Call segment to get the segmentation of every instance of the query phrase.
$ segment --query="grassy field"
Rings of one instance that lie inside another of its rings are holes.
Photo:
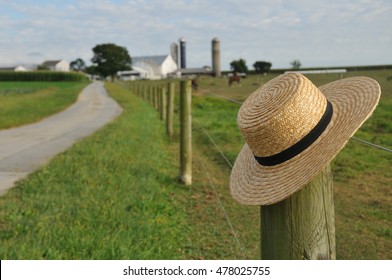
[[[74,102],[75,102],[78,95],[87,84],[87,82],[0,82],[0,129],[3,129],[17,126],[28,123],[32,123],[52,114],[62,110]]]
[[[193,211],[189,212],[194,229],[193,234],[198,235],[192,249],[191,258],[222,258],[231,254],[237,258],[259,258],[259,207],[240,206],[232,200],[228,189],[231,166],[244,143],[235,122],[240,103],[227,101],[225,97],[241,103],[249,94],[276,75],[259,76],[244,78],[240,87],[228,87],[226,78],[217,79],[205,77],[199,78],[199,89],[193,93],[193,141],[194,157],[193,161],[194,183],[192,187],[198,189],[192,196]],[[392,259],[392,242],[392,198],[391,193],[392,175],[389,171],[392,163],[391,153],[367,146],[352,139],[346,147],[332,163],[335,185],[334,189],[335,201],[337,252],[338,259]],[[382,87],[382,96],[379,106],[373,115],[356,134],[358,138],[387,147],[392,147],[392,129],[390,121],[392,117],[392,83],[390,71],[369,71],[365,72],[348,72],[344,77],[359,76],[367,76],[376,79]],[[328,74],[324,75],[307,75],[317,86],[339,79],[339,74]],[[146,84],[159,84],[159,82],[140,82]],[[212,138],[220,150],[216,149],[210,138]],[[226,159],[222,157],[220,151],[225,155]],[[225,217],[229,217],[230,225]]]
[[[364,145],[352,139],[345,148],[332,163],[334,177],[336,224],[337,254],[338,259],[392,259],[392,172],[390,172],[392,163],[392,154],[381,150]],[[193,100],[196,141],[198,149],[201,149],[203,154],[209,154],[212,158],[211,165],[221,169],[224,175],[214,176],[217,181],[216,185],[227,186],[230,167],[217,151],[215,151],[208,138],[201,133],[197,133],[197,123],[201,123],[230,161],[234,161],[243,143],[236,125],[236,115],[240,105],[212,95],[217,94],[232,99],[243,101],[247,96],[273,76],[252,76],[247,79],[242,79],[242,87],[227,87],[225,79],[215,79],[207,78],[199,80],[200,87]],[[379,106],[373,115],[354,136],[387,147],[392,148],[392,80],[387,79],[392,76],[391,71],[369,71],[367,72],[352,72],[345,74],[345,77],[354,76],[367,76],[376,79],[382,87],[382,96]],[[307,75],[317,86],[338,79],[338,75]],[[254,209],[242,218],[236,209],[231,214],[234,221],[240,221],[251,215],[256,223],[258,218],[258,209]],[[227,209],[235,209],[235,206],[230,203],[230,197],[226,195]],[[258,231],[258,225],[251,229]],[[235,223],[241,225],[243,221]]]
[[[242,81],[242,87],[228,87],[225,79],[199,78],[200,88],[193,95],[193,186],[185,187],[177,182],[178,168],[178,119],[175,123],[175,134],[172,142],[166,138],[163,125],[154,109],[126,90],[112,84],[107,85],[110,92],[125,109],[124,114],[111,124],[58,157],[50,164],[21,183],[0,199],[0,258],[5,259],[235,259],[258,259],[260,254],[259,241],[259,207],[242,206],[234,202],[230,195],[228,185],[231,166],[244,142],[236,125],[236,116],[240,105],[212,95],[217,94],[242,101],[255,89],[274,76],[262,76],[252,76]],[[338,259],[392,259],[392,193],[391,154],[351,140],[346,147],[333,162],[335,197],[337,253]],[[378,109],[355,136],[391,148],[392,131],[390,121],[392,117],[392,80],[387,80],[391,73],[386,71],[352,72],[345,75],[364,75],[376,78],[382,86],[382,98]],[[316,75],[309,76],[317,86],[336,79],[338,75]],[[210,136],[225,155],[229,163],[224,159],[211,142]],[[141,82],[156,85],[161,82]]]

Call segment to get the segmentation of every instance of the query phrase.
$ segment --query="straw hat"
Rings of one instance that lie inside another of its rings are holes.
[[[266,205],[278,202],[288,197],[311,181],[317,174],[323,170],[345,145],[354,133],[373,112],[379,100],[381,91],[379,85],[375,80],[365,77],[348,78],[329,83],[318,88],[302,74],[292,72],[276,77],[250,95],[240,108],[237,121],[246,143],[240,152],[233,167],[230,180],[230,187],[233,198],[242,204],[251,205]]]

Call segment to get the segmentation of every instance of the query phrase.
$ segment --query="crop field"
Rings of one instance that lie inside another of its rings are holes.
[[[252,76],[241,80],[241,86],[228,87],[226,78],[199,77],[199,89],[193,92],[192,108],[193,120],[193,185],[188,187],[183,186],[177,181],[179,150],[178,144],[179,124],[176,113],[173,141],[165,135],[163,123],[154,109],[128,89],[117,84],[106,84],[109,91],[125,110],[124,114],[99,132],[77,144],[69,150],[56,158],[47,166],[30,176],[0,199],[0,259],[258,259],[260,255],[260,207],[238,205],[231,197],[228,186],[231,167],[244,142],[236,125],[236,118],[241,102],[256,89],[274,76]],[[337,259],[392,259],[392,174],[391,170],[392,154],[351,139],[348,144],[332,163],[334,186],[337,252]],[[362,75],[375,78],[382,86],[382,98],[374,114],[354,136],[384,147],[392,148],[392,83],[390,71],[370,71],[366,72],[348,72],[345,76]],[[335,74],[308,76],[317,86],[340,78]],[[140,81],[139,85],[159,85],[163,81]],[[174,111],[178,113],[178,97],[177,93]]]
[[[87,84],[87,82],[25,82],[17,81],[15,82],[0,82],[0,129],[3,129],[18,126],[23,124],[35,122],[47,116],[51,115],[64,109],[74,102],[80,92]]]

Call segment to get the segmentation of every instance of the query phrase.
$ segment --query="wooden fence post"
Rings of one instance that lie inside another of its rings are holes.
[[[153,89],[151,85],[149,87],[149,94],[148,98],[150,106],[153,106]]]
[[[155,104],[156,102],[155,93],[156,95],[155,90],[155,86],[152,86],[151,91],[152,101],[151,105],[155,110]]]
[[[161,120],[165,121],[166,119],[166,113],[167,107],[166,103],[167,103],[166,91],[166,87],[162,86],[160,92],[161,90],[161,99],[160,103],[161,111]]]
[[[152,106],[155,110],[156,108],[156,93],[155,86],[152,86]]]
[[[143,88],[143,100],[146,101],[147,101],[147,92],[148,94],[147,89],[147,87],[144,83]]]
[[[138,97],[141,97],[141,85],[138,83],[136,86],[137,93]]]
[[[158,92],[159,94],[158,90],[158,87],[156,86],[154,86],[154,94],[155,100],[154,107],[158,112],[159,108],[159,104],[158,101],[159,103]]]
[[[191,125],[192,121],[191,114],[191,80],[184,80],[180,82],[180,180],[186,185],[192,185],[192,140]]]
[[[174,82],[170,82],[168,85],[167,103],[167,107],[166,114],[167,112],[166,123],[166,130],[168,135],[170,139],[172,139],[173,133],[173,122],[174,102],[175,86]]]
[[[335,227],[334,216],[333,185],[331,169],[329,164],[315,179],[299,191],[288,198],[273,205],[261,206],[261,259],[268,259],[291,260],[298,259],[336,259]]]
[[[161,103],[161,99],[162,93],[160,85],[159,87],[158,85],[156,89],[157,91],[157,110],[159,113],[160,116],[161,114],[161,108],[162,110]]]

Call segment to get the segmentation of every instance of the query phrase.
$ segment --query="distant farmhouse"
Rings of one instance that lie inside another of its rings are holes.
[[[31,70],[25,67],[26,66],[19,65],[18,66],[8,67],[2,67],[1,66],[0,71],[7,71],[22,72],[29,71]]]
[[[159,55],[155,56],[132,57],[132,71],[122,71],[118,73],[121,79],[127,79],[125,80],[136,79],[160,79],[168,77],[171,74],[175,72],[178,68],[176,63],[171,55]]]
[[[48,60],[39,65],[38,68],[41,67],[50,71],[62,71],[66,72],[70,71],[70,65],[67,61],[63,60]],[[18,66],[4,67],[0,67],[0,71],[19,72],[32,71],[37,70],[37,65],[28,65],[30,66],[22,65],[16,65]]]
[[[62,71],[66,72],[70,71],[70,65],[67,61],[63,60],[47,60],[49,61],[45,61],[40,65],[42,66],[49,69],[51,71]]]

